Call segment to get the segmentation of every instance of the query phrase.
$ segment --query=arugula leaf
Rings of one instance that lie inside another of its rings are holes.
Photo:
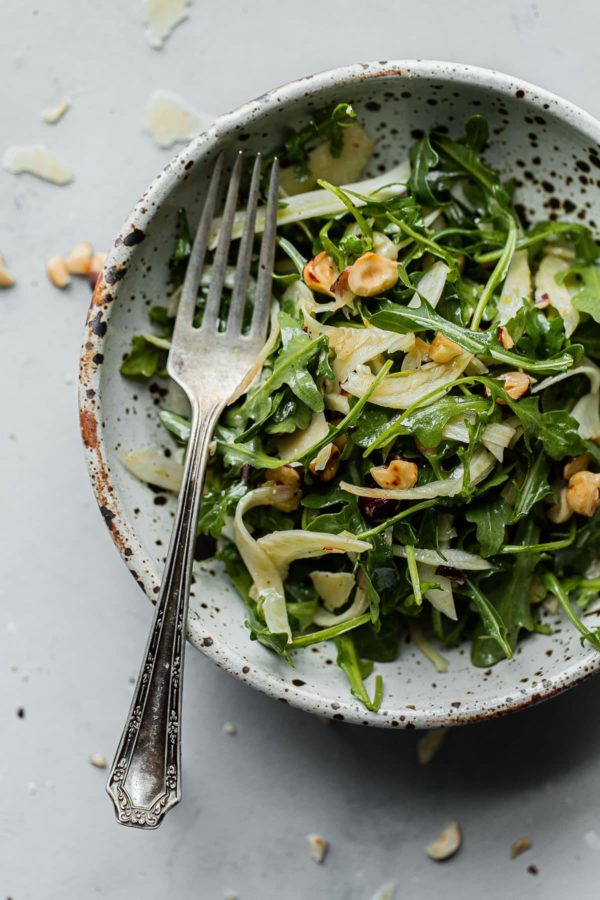
[[[437,313],[425,299],[421,297],[421,306],[414,308],[400,306],[391,302],[370,317],[371,324],[386,330],[402,333],[417,332],[430,330],[441,333],[466,351],[482,356],[489,356],[497,361],[532,372],[549,373],[566,371],[573,363],[573,357],[568,348],[562,355],[547,359],[533,359],[503,348],[497,338],[495,330],[484,332],[471,331],[445,319]]]
[[[572,266],[566,271],[570,274],[577,274],[581,280],[581,284],[572,298],[572,304],[578,310],[591,316],[596,323],[600,323],[600,265],[594,264],[584,266]]]
[[[480,654],[481,643],[485,645],[488,655],[497,655],[496,645],[502,656],[508,659],[512,658],[512,649],[510,644],[507,640],[508,629],[500,613],[475,584],[467,578],[465,589],[476,607],[481,618],[480,634],[473,640],[472,661],[474,665],[482,665],[477,661],[478,655],[475,649],[477,645]],[[494,649],[490,651],[489,646],[493,641]]]
[[[372,623],[367,623],[354,631],[352,637],[358,654],[361,658],[381,662],[390,662],[395,660],[399,655],[400,633],[399,623],[395,614],[380,619],[377,630]]]
[[[500,549],[504,541],[505,526],[511,521],[511,510],[507,503],[499,496],[484,504],[476,506],[469,506],[465,512],[466,520],[476,525],[476,536],[480,546],[480,554],[484,557],[495,555]]]
[[[576,536],[572,545],[567,548],[559,550],[554,556],[556,572],[567,571],[583,575],[597,558],[600,541],[600,510],[589,520],[577,528]]]
[[[552,488],[547,481],[550,469],[550,462],[544,451],[540,450],[532,463],[528,465],[523,481],[518,488],[512,515],[512,522],[517,522],[526,517],[536,503],[552,492]]]
[[[489,577],[488,602],[497,614],[505,629],[504,638],[511,652],[516,647],[521,629],[533,632],[536,628],[530,601],[530,595],[534,572],[539,559],[539,554],[532,552],[515,555],[508,574],[504,572]],[[472,645],[471,658],[474,665],[485,667],[493,665],[506,656],[505,649],[490,640],[486,626],[482,624],[475,632]],[[529,546],[536,544],[540,531],[531,519],[527,519],[517,528],[516,543]]]
[[[446,396],[431,405],[417,409],[407,416],[394,429],[394,421],[390,422],[385,436],[392,435],[413,434],[425,448],[436,448],[442,442],[444,429],[451,419],[469,413],[481,414],[490,411],[490,400],[461,396]]]
[[[154,345],[144,335],[139,335],[132,338],[132,346],[130,351],[120,367],[120,374],[132,378],[141,378],[148,379],[159,373],[166,366],[167,351]]]
[[[295,395],[314,412],[321,412],[324,408],[323,398],[308,369],[308,363],[317,356],[328,343],[327,337],[323,335],[313,340],[305,333],[297,321],[281,310],[279,318],[283,346],[273,363],[273,371],[249,393],[247,399],[240,409],[240,415],[256,419],[260,414],[261,405],[268,402],[273,393],[286,383]]]
[[[547,454],[553,459],[560,460],[567,456],[575,456],[585,452],[585,445],[578,432],[578,422],[567,413],[561,410],[553,410],[546,412],[539,412],[539,398],[530,397],[508,403],[518,417],[523,427],[525,436],[528,441],[535,439],[541,441]]]
[[[376,677],[374,698],[371,700],[363,681],[373,670],[373,662],[362,662],[359,658],[352,638],[348,636],[341,636],[336,639],[337,653],[337,663],[346,675],[350,683],[352,695],[361,702],[370,711],[377,712],[381,704],[383,692],[383,683],[380,674]]]
[[[572,337],[578,344],[583,346],[584,350],[587,355],[596,359],[600,359],[600,329],[597,328],[593,320],[587,320],[578,326]]]
[[[160,419],[165,428],[178,439],[181,443],[186,444],[188,443],[191,431],[191,423],[189,419],[167,410],[161,410],[159,414]]]
[[[591,632],[577,614],[570,603],[568,593],[565,588],[553,572],[548,571],[543,574],[542,579],[543,583],[547,590],[555,595],[569,619],[582,636],[582,641],[587,640],[596,650],[600,650],[600,627]]]
[[[439,206],[439,201],[433,193],[429,181],[430,172],[439,164],[439,156],[431,145],[430,138],[426,135],[415,143],[410,150],[411,174],[408,183],[409,189],[419,202],[428,206]]]
[[[225,488],[220,487],[206,491],[201,498],[198,525],[198,529],[201,533],[208,534],[215,538],[219,536],[225,523],[225,519],[233,510],[239,501],[248,491],[247,485],[242,482],[234,482]]]

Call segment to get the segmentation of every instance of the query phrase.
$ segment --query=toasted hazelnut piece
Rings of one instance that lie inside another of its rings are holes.
[[[309,288],[318,293],[333,296],[332,287],[338,278],[340,273],[332,257],[323,250],[309,261],[304,268],[303,275],[304,281]]]
[[[93,253],[91,243],[87,242],[80,242],[72,247],[65,260],[68,272],[75,275],[87,275],[89,272]]]
[[[591,517],[600,506],[600,475],[586,470],[575,473],[569,480],[567,491],[567,502],[570,508],[575,512],[585,516]]]
[[[515,859],[532,847],[532,843],[529,837],[523,836],[514,841],[510,849],[510,858]]]
[[[563,468],[563,477],[568,481],[572,476],[578,472],[585,470],[591,461],[592,457],[590,453],[585,453],[572,458],[567,462],[565,464]]]
[[[504,389],[511,399],[518,400],[528,392],[534,380],[527,374],[522,372],[515,371],[502,374],[496,379],[504,382]]]
[[[300,474],[297,468],[295,468],[289,465],[284,465],[270,471],[267,480],[280,484],[284,484],[296,488],[298,488],[300,484]]]
[[[512,349],[514,346],[514,341],[508,330],[506,326],[502,325],[497,328],[497,338],[502,347],[506,349]]]
[[[55,286],[62,289],[66,287],[70,282],[70,275],[65,260],[57,256],[49,258],[47,265],[47,273],[50,280]]]
[[[89,759],[90,764],[95,767],[103,769],[107,767],[107,760],[103,755],[99,754],[92,754]]]
[[[329,841],[321,835],[315,834],[310,834],[306,836],[309,847],[310,855],[315,862],[319,864],[323,863],[329,847]]]
[[[309,470],[313,476],[324,482],[327,482],[333,479],[337,473],[340,461],[340,449],[333,442],[325,446],[309,464]]]
[[[10,287],[15,284],[14,280],[6,269],[5,267],[3,255],[0,252],[0,288],[6,288]]]
[[[398,279],[398,272],[397,265],[394,261],[374,252],[369,251],[358,258],[350,269],[348,280],[349,287],[356,296],[368,297],[377,295],[389,289],[395,285]]]
[[[446,363],[463,353],[463,349],[442,334],[438,332],[430,346],[428,353],[430,359],[438,363]]]
[[[426,847],[426,853],[432,859],[438,861],[442,861],[447,859],[454,855],[460,848],[462,841],[462,836],[460,826],[455,822],[448,825],[441,833],[438,838]]]
[[[560,490],[557,503],[550,507],[547,512],[548,519],[555,524],[561,524],[569,520],[572,516],[573,512],[567,500],[567,488],[564,487]]]
[[[397,458],[392,460],[387,466],[383,466],[375,467],[370,470],[370,474],[380,488],[391,488],[408,489],[415,486],[418,476],[418,468],[416,463]]]

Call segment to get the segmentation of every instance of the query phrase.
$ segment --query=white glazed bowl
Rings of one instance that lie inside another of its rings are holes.
[[[343,101],[350,102],[376,142],[371,173],[386,169],[406,156],[408,147],[420,133],[438,125],[460,133],[467,117],[479,112],[490,121],[491,146],[486,158],[505,175],[518,178],[517,199],[527,217],[568,216],[595,226],[598,210],[600,123],[573,105],[530,84],[481,68],[438,62],[398,61],[350,66],[296,81],[270,92],[225,115],[170,162],[139,201],[116,241],[92,300],[81,357],[80,414],[89,470],[102,515],[126,564],[150,599],[157,593],[175,502],[156,506],[154,493],[123,469],[117,451],[169,443],[148,389],[120,377],[119,366],[134,334],[148,329],[147,308],[165,297],[176,210],[185,205],[193,224],[197,220],[208,176],[217,153],[224,149],[270,150],[280,142],[285,127],[304,121],[309,111]],[[376,666],[385,679],[382,709],[374,715],[353,699],[330,643],[297,652],[294,669],[249,638],[242,602],[217,564],[205,564],[194,585],[188,623],[188,639],[228,672],[269,695],[315,713],[355,723],[406,728],[461,724],[522,708],[574,685],[600,668],[600,654],[582,645],[574,629],[559,619],[552,619],[553,637],[536,635],[521,643],[513,659],[484,672],[470,665],[468,645],[448,652],[449,673],[440,676],[410,644],[403,644],[398,661]]]

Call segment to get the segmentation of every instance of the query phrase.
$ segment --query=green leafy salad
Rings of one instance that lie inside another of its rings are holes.
[[[470,118],[461,137],[435,131],[414,142],[408,159],[373,177],[363,178],[374,146],[349,105],[340,103],[289,134],[277,155],[283,170],[270,334],[255,366],[219,420],[198,525],[199,556],[219,558],[243,599],[249,637],[292,663],[297,650],[332,639],[353,695],[371,710],[378,710],[383,690],[381,675],[369,681],[375,662],[393,661],[408,638],[441,672],[447,669],[443,648],[469,641],[472,664],[486,668],[512,656],[518,643],[534,632],[550,633],[543,608],[560,609],[587,642],[600,651],[600,630],[587,628],[585,611],[600,590],[600,569],[596,563],[600,529],[600,248],[584,224],[555,220],[524,226],[512,205],[513,186],[483,161],[489,133],[483,117]],[[171,293],[165,305],[151,308],[149,331],[136,337],[121,369],[123,376],[147,380],[160,408],[160,418],[180,449],[149,448],[124,454],[124,463],[139,477],[160,489],[178,489],[189,423],[163,378],[177,303],[192,243],[184,211],[180,212],[170,266]],[[227,285],[231,286],[243,214],[237,214]],[[197,322],[201,320],[211,270],[207,265],[198,297]]]

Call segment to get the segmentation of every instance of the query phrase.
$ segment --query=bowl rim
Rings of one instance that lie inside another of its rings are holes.
[[[588,135],[591,141],[600,143],[600,122],[575,104],[522,79],[477,66],[433,60],[415,60],[383,61],[342,66],[297,79],[275,88],[217,118],[209,129],[195,138],[167,163],[135,205],[116,239],[97,282],[87,315],[80,359],[79,390],[79,416],[88,472],[100,511],[114,542],[130,572],[152,602],[159,589],[159,580],[152,561],[148,558],[122,510],[119,498],[111,480],[105,447],[100,385],[105,342],[113,299],[138,241],[138,232],[144,230],[157,211],[162,200],[193,165],[213,150],[223,136],[239,130],[266,108],[274,108],[309,95],[317,94],[325,87],[394,76],[411,79],[438,78],[457,85],[476,85],[506,96],[520,97]],[[322,694],[295,687],[262,668],[247,665],[244,657],[225,644],[202,640],[195,633],[191,642],[221,667],[258,690],[305,710],[353,723],[384,727],[423,728],[466,724],[516,711],[551,697],[579,683],[600,670],[600,654],[579,659],[534,688],[530,681],[520,694],[500,697],[493,702],[467,698],[459,709],[412,710],[405,707],[370,713],[348,695],[348,701],[325,702]]]

